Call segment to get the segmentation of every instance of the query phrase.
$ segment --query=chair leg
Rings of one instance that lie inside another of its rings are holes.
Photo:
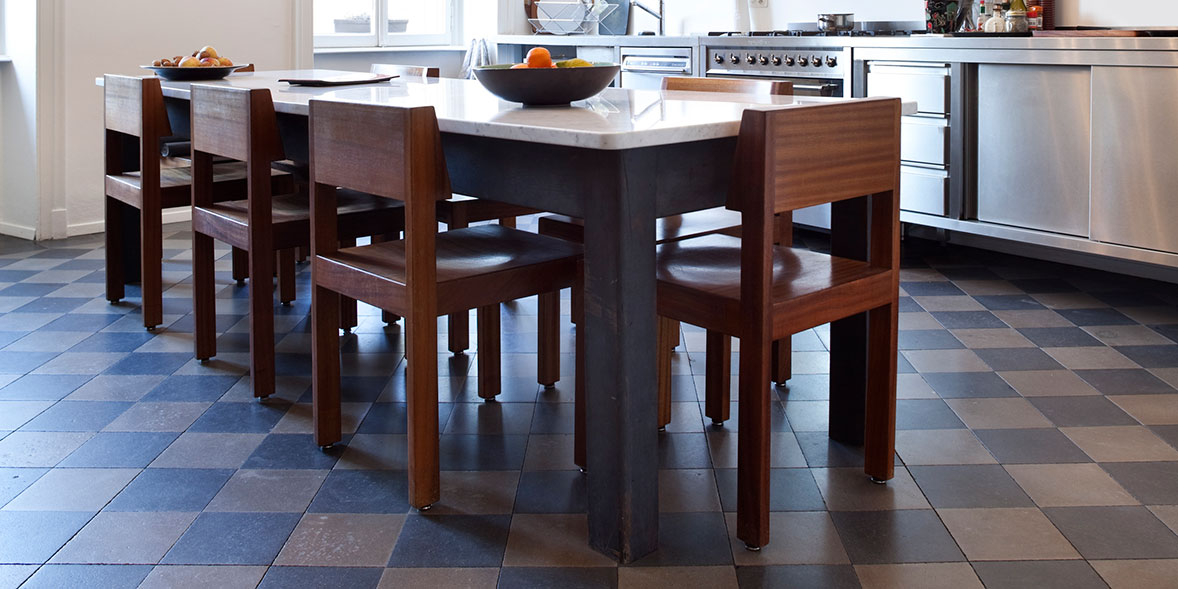
[[[436,317],[418,324],[406,318],[407,360],[406,380],[408,424],[408,456],[409,504],[415,508],[427,509],[440,498],[440,452],[438,402],[437,339]]]
[[[498,304],[494,304],[477,308],[478,367],[477,386],[479,397],[487,401],[492,401],[501,391],[501,372],[500,309]]]
[[[770,391],[768,386],[770,362],[770,342],[745,337],[741,342],[739,386],[740,385],[738,453],[737,536],[751,549],[757,550],[769,543],[770,536],[769,516],[770,486]]]
[[[358,319],[357,302],[355,299],[341,295],[340,300],[340,316],[339,328],[348,333],[358,325]],[[355,247],[357,241],[353,238],[340,240],[340,248]]]
[[[505,227],[513,228],[517,227],[517,217],[506,217],[498,219],[498,224]]]
[[[106,299],[112,303],[117,303],[125,297],[125,280],[124,259],[125,253],[123,245],[125,228],[123,222],[125,205],[120,201],[108,196],[104,200],[105,228]]]
[[[400,238],[400,231],[396,232],[379,235],[375,235],[371,236],[371,242],[374,244],[389,241],[395,241]],[[381,313],[382,321],[386,324],[391,324],[395,323],[401,319],[400,315],[384,310]]]
[[[706,334],[705,375],[705,415],[712,419],[713,425],[720,426],[730,418],[731,388],[730,362],[731,358],[731,337],[718,331],[708,330]]]
[[[560,305],[559,290],[538,294],[538,382],[545,387],[552,387],[559,380],[560,372],[560,338],[559,317]]]
[[[162,323],[162,213],[157,200],[154,207],[145,202],[140,212],[141,262],[140,281],[141,285],[143,321],[146,329],[153,330]]]
[[[312,298],[312,331],[313,415],[315,444],[324,449],[342,440],[340,378],[339,335],[338,329],[340,306],[338,293],[315,285]]]
[[[303,246],[295,247],[295,259],[296,263],[304,263],[307,261],[309,248]]]
[[[575,366],[574,391],[574,463],[584,471],[587,465],[586,452],[586,402],[585,379],[585,349],[586,345],[585,332],[582,324],[575,327],[574,362]],[[578,262],[577,278],[573,288],[574,296],[583,289],[583,262]],[[573,316],[578,315],[584,311],[576,305],[582,299],[574,297]]]
[[[792,348],[792,336],[787,336],[772,343],[771,356],[772,365],[771,368],[772,382],[778,386],[785,386],[787,382],[792,376],[792,360],[791,356]]]
[[[272,280],[267,278],[273,276],[274,250],[268,248],[252,248],[249,252],[249,260],[251,281],[249,294],[250,348],[251,379],[254,397],[264,399],[273,394],[275,389],[274,322],[274,286]]]
[[[583,292],[577,288],[573,288],[571,291],[571,306],[570,311],[571,323],[575,325],[579,324],[583,316]]]
[[[668,340],[669,348],[673,351],[678,348],[681,330],[681,323],[676,320],[668,320],[672,323],[669,326],[670,333],[668,334],[671,336]]]
[[[231,248],[231,255],[232,277],[238,286],[244,286],[245,280],[249,277],[248,264],[248,256],[246,250],[235,247]]]
[[[193,232],[193,292],[195,357],[201,361],[206,361],[216,355],[215,272],[214,247],[212,238],[197,232]]]
[[[448,349],[453,354],[462,354],[470,347],[469,336],[469,310],[450,314],[448,318]],[[454,207],[454,211],[447,225],[447,230],[461,229],[469,226],[464,207]]]
[[[657,391],[658,401],[658,431],[665,431],[666,426],[671,422],[671,368],[673,347],[670,343],[677,335],[678,322],[661,316],[658,319],[658,326],[656,334]]]
[[[869,331],[868,368],[865,408],[865,471],[870,477],[878,482],[889,480],[894,476],[897,352],[898,304],[893,303],[868,312]]]
[[[296,253],[294,249],[285,249],[277,252],[277,267],[280,303],[285,306],[290,306],[291,302],[295,300],[296,296],[295,290],[296,290],[295,278],[296,270]]]

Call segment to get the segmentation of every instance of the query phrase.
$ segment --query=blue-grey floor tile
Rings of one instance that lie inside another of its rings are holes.
[[[83,468],[145,468],[177,438],[179,434],[170,432],[99,432],[56,466],[60,467]]]
[[[107,327],[122,318],[123,314],[109,313],[102,314],[68,313],[54,320],[39,329],[43,331],[61,331],[96,332]]]
[[[830,514],[852,564],[880,564],[965,561],[964,556],[934,510],[897,510],[893,511],[835,512]]]
[[[11,311],[14,313],[67,313],[75,309],[88,302],[91,299],[71,297],[42,297]]]
[[[48,471],[48,469],[38,468],[0,468],[0,507],[2,507],[12,499],[18,495]]]
[[[1096,369],[1092,370],[1078,370],[1074,372],[1100,392],[1106,395],[1174,394],[1178,392],[1174,388],[1147,371],[1142,369]]]
[[[153,338],[152,334],[145,332],[100,332],[88,337],[71,348],[69,352],[132,352]]]
[[[722,513],[714,512],[702,513],[663,513],[659,515],[658,550],[634,562],[632,566],[691,566],[728,565],[732,564],[732,556],[727,527]]]
[[[899,350],[923,350],[946,349],[958,349],[966,347],[947,329],[935,329],[933,330],[909,330],[899,331]]]
[[[56,589],[68,587],[91,587],[109,589],[135,589],[151,571],[154,566],[148,565],[87,565],[69,564],[67,565],[46,565],[42,567],[22,585],[22,589]]]
[[[702,433],[681,434],[665,433],[660,433],[658,441],[659,461],[659,469],[689,469],[712,468],[711,459],[707,444],[706,434]]]
[[[966,295],[950,281],[929,281],[927,282],[901,282],[901,288],[911,296],[937,296]]]
[[[41,297],[62,288],[66,284],[62,283],[18,283],[7,287],[0,289],[0,297]]]
[[[935,508],[998,508],[1035,507],[1034,503],[1000,464],[980,465],[909,466],[908,470],[930,503]]]
[[[407,405],[403,403],[374,403],[367,412],[356,433],[367,434],[407,434]],[[443,431],[452,413],[452,403],[439,403],[439,431]]]
[[[425,567],[430,568],[453,567],[499,567],[502,563],[511,521],[511,515],[441,515],[435,516],[409,515],[404,524],[389,562],[389,567]]]
[[[5,351],[0,357],[0,374],[27,374],[59,354],[50,352],[25,352]]]
[[[1104,344],[1083,330],[1078,327],[1042,327],[1040,328],[1018,328],[1019,332],[1037,346],[1042,348],[1059,347],[1088,347],[1103,346]]]
[[[219,400],[240,378],[235,376],[200,375],[170,375],[140,400],[146,402],[211,402]]]
[[[528,436],[522,435],[506,435],[492,436],[443,434],[440,443],[440,461],[442,470],[518,470],[522,467]]]
[[[296,587],[303,589],[333,589],[343,587],[354,589],[374,588],[378,587],[384,568],[326,567],[273,566],[269,568],[257,589],[282,589]]]
[[[617,568],[599,567],[588,568],[566,567],[506,567],[500,570],[499,587],[518,589],[546,589],[556,587],[564,589],[610,589],[618,587],[618,572]]]
[[[972,563],[973,568],[986,587],[1001,588],[1017,588],[1022,587],[1040,589],[1107,589],[1108,586],[1086,561],[1028,561],[976,562]]]
[[[1094,308],[1092,309],[1058,309],[1058,313],[1073,323],[1078,326],[1134,325],[1136,322],[1118,311],[1110,308]]]
[[[778,468],[770,470],[770,511],[821,511],[825,509],[825,504],[814,478],[808,468]],[[720,495],[722,507],[725,512],[735,512],[737,508],[737,496],[738,478],[736,469],[717,469],[715,473],[716,481]]]
[[[161,560],[161,564],[215,564],[268,565],[272,563],[301,517],[298,513],[202,513]]]
[[[171,374],[193,358],[192,353],[137,352],[127,356],[106,370],[105,374],[144,375],[160,374],[167,375]]]
[[[932,316],[946,328],[951,329],[996,328],[1004,328],[1008,326],[990,311],[943,311],[941,312],[931,312]]]
[[[290,407],[289,403],[280,399],[270,399],[265,402],[216,402],[187,429],[191,432],[232,433],[269,433]]]
[[[0,562],[12,564],[42,564],[47,560],[93,517],[93,513],[81,512],[0,511]]]
[[[859,589],[861,585],[853,567],[846,565],[781,565],[777,566],[757,566],[737,567],[736,572],[740,589],[768,589],[789,587],[835,589]]]
[[[233,469],[191,469],[149,468],[142,472],[107,505],[106,510],[125,512],[155,512],[172,511],[194,512],[203,510],[233,474]]]
[[[966,427],[956,414],[943,400],[933,399],[921,399],[917,400],[897,400],[896,405],[896,430],[931,429],[962,429]]]
[[[1035,310],[1045,308],[1037,300],[1028,295],[979,295],[972,297],[989,310]]]
[[[926,373],[921,375],[928,385],[942,398],[1015,397],[1020,396],[1008,383],[995,373],[991,372],[965,372],[959,373],[948,372],[944,373]]]
[[[59,400],[68,395],[91,379],[91,375],[39,375],[32,374],[23,376],[0,390],[0,400]],[[0,357],[10,353],[4,352]]]
[[[1178,368],[1178,345],[1143,345],[1141,346],[1120,346],[1115,349],[1144,368]]]
[[[408,497],[408,481],[405,471],[344,470],[336,469],[328,475],[307,510],[308,513],[364,513],[403,514],[409,510]]]
[[[578,470],[559,470],[555,471],[526,471],[521,473],[517,489],[514,513],[585,513],[587,509],[587,477]]]
[[[344,452],[349,436],[344,436],[343,442],[325,451],[315,444],[312,434],[269,434],[240,468],[249,469],[296,469],[325,470],[333,468],[339,457]]]
[[[59,401],[23,426],[22,431],[98,431],[108,425],[120,415],[132,407],[135,403],[106,401]]]
[[[975,435],[986,447],[991,454],[1002,464],[1051,464],[1092,462],[1092,459],[1056,428],[1043,428],[1041,429],[1012,429],[972,430]]]

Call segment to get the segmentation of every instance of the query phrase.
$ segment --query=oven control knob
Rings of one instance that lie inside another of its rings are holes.
[[[810,63],[815,67],[820,67],[822,64],[822,59],[816,55],[812,55],[810,59]]]
[[[826,63],[828,67],[832,67],[832,68],[837,66],[837,58],[834,56],[828,56],[826,59]]]
[[[766,56],[763,55],[759,56],[758,60],[761,65],[767,65],[769,62],[769,58]]]
[[[714,58],[715,63],[720,64],[724,63],[724,57],[720,54],[716,54],[715,53]]]
[[[733,64],[738,64],[740,61],[739,57],[735,54],[731,54],[730,57],[730,62]]]
[[[750,54],[748,56],[747,54],[745,59],[747,63],[751,65],[756,63],[756,57]]]
[[[797,59],[797,62],[799,66],[804,66],[808,65],[808,58],[804,56],[800,55],[799,55]]]
[[[780,66],[782,63],[782,58],[779,56],[773,56],[772,58],[772,62],[774,66]]]
[[[786,56],[785,59],[785,65],[791,67],[795,65],[795,61],[794,57],[790,56]]]

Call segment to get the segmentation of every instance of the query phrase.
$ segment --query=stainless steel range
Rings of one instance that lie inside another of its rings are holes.
[[[706,49],[707,66],[704,72],[705,77],[730,78],[770,78],[793,82],[795,93],[801,95],[826,96],[844,96],[850,55],[850,49],[840,46],[822,47],[800,47],[748,48],[711,46]]]

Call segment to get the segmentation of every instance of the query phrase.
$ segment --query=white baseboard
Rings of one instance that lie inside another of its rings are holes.
[[[36,236],[36,232],[35,228],[15,224],[2,221],[0,221],[0,234],[8,235],[29,240],[33,240]]]
[[[104,221],[99,220],[90,222],[73,224],[68,226],[67,231],[68,236],[73,236],[100,233],[104,230]],[[165,224],[190,221],[191,213],[190,209],[184,208],[179,208],[175,209],[162,211],[162,222]],[[0,232],[4,232],[1,228]]]

